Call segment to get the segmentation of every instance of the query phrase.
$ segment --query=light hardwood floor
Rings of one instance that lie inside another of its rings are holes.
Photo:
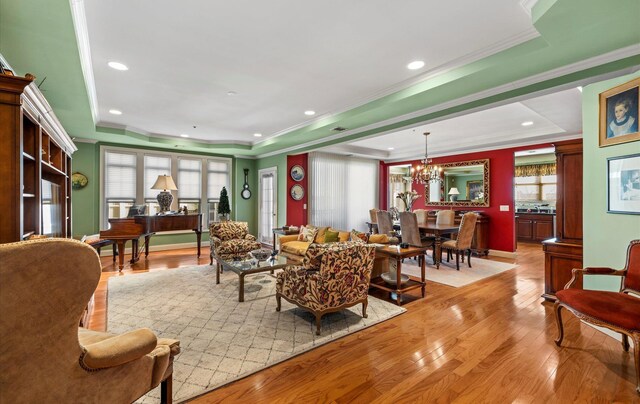
[[[380,402],[504,403],[593,402],[640,402],[640,398],[635,392],[635,373],[632,354],[623,352],[620,342],[584,324],[565,311],[565,339],[560,349],[553,342],[557,332],[551,304],[542,302],[544,275],[543,254],[540,245],[518,244],[517,268],[460,289],[428,282],[426,299],[414,298],[404,306],[408,312],[383,323],[345,337],[221,388],[194,400],[195,403],[240,402],[338,402]],[[152,252],[149,257],[118,274],[109,257],[102,258],[104,272],[95,295],[96,303],[89,327],[100,330],[105,328],[106,286],[109,277],[208,263],[208,250],[198,261],[194,248],[163,252]],[[495,259],[505,262],[514,262],[507,259]],[[460,270],[470,270],[465,264]]]

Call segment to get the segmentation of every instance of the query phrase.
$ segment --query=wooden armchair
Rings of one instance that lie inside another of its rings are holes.
[[[213,264],[214,253],[222,259],[231,259],[244,256],[253,250],[260,249],[261,245],[253,235],[249,234],[247,222],[225,221],[223,222],[214,222],[210,224],[210,264]]]
[[[573,276],[564,289],[556,293],[557,300],[554,306],[559,335],[555,342],[560,347],[564,335],[561,314],[562,307],[567,309],[580,319],[586,322],[613,330],[622,334],[622,347],[627,353],[629,349],[628,338],[632,338],[634,345],[634,350],[637,390],[640,395],[640,298],[629,295],[630,292],[640,297],[640,240],[632,240],[628,248],[626,265],[624,269],[618,270],[608,268],[596,267],[572,270]],[[577,281],[581,279],[584,274],[593,275],[610,275],[622,277],[621,291],[617,292],[586,290],[573,288]]]
[[[131,403],[161,383],[161,402],[171,402],[171,386],[174,356],[180,352],[179,340],[157,338],[151,330],[144,328],[117,335],[77,327],[81,316],[99,281],[101,274],[100,260],[93,248],[79,241],[60,239],[44,239],[0,245],[0,338],[2,345],[0,352],[0,403]]]

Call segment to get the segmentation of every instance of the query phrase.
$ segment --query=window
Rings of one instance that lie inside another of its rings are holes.
[[[107,218],[122,218],[127,216],[128,208],[136,203],[136,180],[137,160],[135,154],[122,153],[107,151],[104,156],[105,168],[104,172],[105,196],[105,203],[107,211]]]
[[[542,201],[555,203],[556,199],[556,189],[557,175],[543,175],[539,176],[515,177],[515,199],[518,201],[524,201],[537,202]]]
[[[178,175],[177,180],[180,185],[178,188],[178,205],[181,207],[186,206],[189,212],[200,212],[200,203],[202,195],[201,188],[202,190],[202,162],[203,161],[183,158],[178,158]]]
[[[101,228],[108,228],[108,218],[126,218],[130,206],[147,204],[147,214],[154,215],[160,210],[156,197],[160,191],[151,189],[159,175],[171,175],[179,190],[173,191],[174,199],[171,209],[176,209],[180,206],[187,206],[188,211],[203,213],[203,223],[204,227],[211,220],[217,220],[217,205],[222,185],[227,188],[230,198],[232,194],[230,187],[231,159],[159,152],[144,150],[139,151],[103,146],[101,149],[103,162],[101,200]],[[206,202],[206,209],[201,205]]]

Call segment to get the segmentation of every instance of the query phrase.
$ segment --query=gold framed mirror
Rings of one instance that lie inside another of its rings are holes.
[[[425,206],[489,207],[490,179],[490,172],[489,159],[484,159],[459,162],[439,164],[442,169],[440,173],[440,180],[425,184]]]

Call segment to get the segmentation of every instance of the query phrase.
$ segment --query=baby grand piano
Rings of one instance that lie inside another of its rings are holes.
[[[129,218],[113,219],[109,219],[110,229],[102,231],[100,231],[100,238],[112,240],[117,244],[118,250],[118,259],[119,271],[122,271],[124,264],[124,257],[125,245],[128,240],[132,240],[132,258],[130,262],[134,263],[139,260],[138,241],[141,237],[144,237],[145,259],[148,255],[150,238],[157,232],[183,230],[192,230],[196,233],[197,241],[197,257],[200,258],[201,251],[202,213],[196,214],[179,214],[148,216],[146,215],[137,215]]]

